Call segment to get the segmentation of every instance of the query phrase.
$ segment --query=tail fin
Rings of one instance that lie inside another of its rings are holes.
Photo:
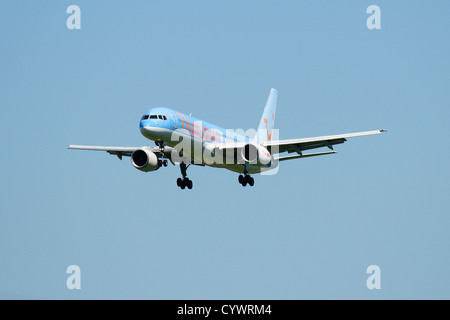
[[[272,135],[274,127],[277,99],[278,91],[272,88],[270,91],[264,110],[263,114],[259,123],[256,134],[253,140],[262,141],[269,141],[272,139]]]

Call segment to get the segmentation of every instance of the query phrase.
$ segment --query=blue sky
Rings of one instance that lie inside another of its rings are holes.
[[[0,2],[0,104],[2,112],[1,140],[0,298],[93,299],[439,299],[450,299],[449,166],[450,151],[444,145],[449,136],[450,96],[449,1],[187,1],[4,1]],[[107,153],[67,150],[67,144],[133,146],[154,145],[139,134],[139,119],[150,107],[167,106],[228,128],[255,128],[271,86],[279,90],[276,125],[282,138],[296,138],[388,128],[387,135],[355,138],[336,147],[337,155],[284,162],[276,176],[255,176],[255,187],[243,189],[237,182],[237,173],[211,168],[189,168],[188,172],[195,189],[182,191],[175,185],[180,168],[171,166],[146,174],[134,169],[127,157],[122,162]],[[66,8],[73,3],[81,7],[81,30],[66,29]],[[366,8],[373,3],[381,7],[381,30],[366,29]],[[366,267],[374,264],[381,267],[381,290],[366,289]],[[82,290],[66,289],[67,266],[80,265]]]

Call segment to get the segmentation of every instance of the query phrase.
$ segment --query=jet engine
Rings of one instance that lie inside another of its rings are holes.
[[[150,150],[146,148],[142,148],[135,151],[134,151],[131,157],[132,165],[137,169],[144,172],[148,172],[157,170],[161,165],[156,155]]]
[[[249,143],[242,148],[241,155],[244,160],[249,163],[253,164],[266,165],[270,164],[272,159],[271,155],[268,150],[264,147],[260,145],[256,145]]]

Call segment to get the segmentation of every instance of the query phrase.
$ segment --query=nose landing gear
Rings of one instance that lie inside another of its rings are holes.
[[[163,167],[161,166],[167,167],[168,165],[168,161],[164,159],[164,160],[159,159],[158,162],[159,167]]]
[[[159,148],[160,154],[159,158],[160,157],[158,161],[159,167],[163,166],[166,167],[168,166],[168,162],[165,158],[164,160],[165,142],[155,142],[155,143]]]

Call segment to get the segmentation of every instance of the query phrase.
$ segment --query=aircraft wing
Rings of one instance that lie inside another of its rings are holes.
[[[333,145],[344,143],[348,138],[361,136],[365,136],[379,134],[387,130],[380,129],[382,130],[377,130],[353,133],[308,138],[272,141],[267,141],[261,142],[261,145],[267,148],[269,152],[280,153],[286,152],[290,153],[295,152],[301,157],[307,156],[302,154],[304,150],[307,150],[324,147],[328,147],[329,149],[333,150]],[[294,156],[282,160],[285,160],[298,157]],[[319,154],[313,154],[315,155],[330,154],[328,153],[321,153]]]
[[[159,155],[160,151],[159,147],[121,147],[99,146],[95,146],[75,145],[69,145],[68,148],[71,149],[85,150],[104,151],[108,152],[109,154],[116,155],[122,160],[122,156],[131,156],[133,152],[139,149],[144,148],[149,149],[154,153]],[[169,155],[173,148],[169,147],[165,147],[165,155]]]

